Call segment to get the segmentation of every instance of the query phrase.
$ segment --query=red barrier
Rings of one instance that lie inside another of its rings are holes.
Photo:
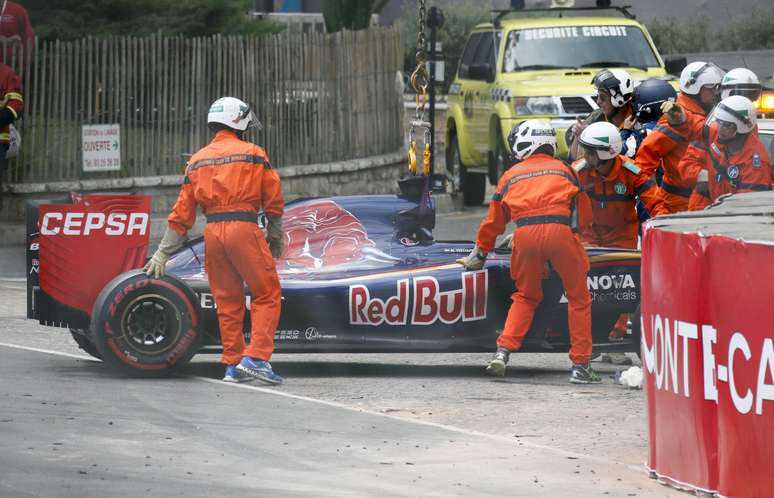
[[[774,246],[740,241],[721,236],[705,237],[650,228],[644,233],[642,267],[642,344],[649,427],[649,468],[662,479],[676,486],[706,491],[729,497],[774,497],[774,299]]]

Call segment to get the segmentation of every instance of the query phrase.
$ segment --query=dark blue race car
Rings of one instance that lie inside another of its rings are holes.
[[[282,285],[282,315],[275,337],[277,352],[483,352],[495,349],[495,340],[504,323],[514,285],[509,273],[510,249],[503,248],[493,251],[482,270],[468,271],[454,261],[468,254],[475,245],[470,241],[436,241],[432,235],[436,217],[429,195],[396,194],[305,199],[288,203],[283,221],[286,234],[285,252],[276,262]],[[132,233],[130,211],[142,211],[113,196],[92,196],[88,202],[81,198],[65,204],[31,206],[28,215],[30,234],[28,316],[46,324],[68,327],[81,348],[127,374],[143,376],[165,375],[187,362],[196,352],[220,352],[220,341],[215,306],[204,268],[204,239],[193,239],[169,260],[165,278],[151,279],[139,270],[147,251],[147,235],[139,238],[142,219],[138,216]],[[607,335],[620,315],[637,311],[640,293],[640,253],[633,251],[590,247],[591,269],[588,278],[592,299],[594,350],[639,352],[639,329],[622,340],[609,342]],[[550,267],[545,268],[544,299],[537,311],[522,351],[568,352],[567,300],[559,278]],[[117,266],[102,270],[103,281],[92,282],[77,269],[66,272],[62,267],[88,264],[92,269],[94,258],[118,261]],[[72,290],[92,286],[93,295],[74,296]],[[79,219],[74,205],[87,206]],[[249,312],[244,326],[249,336]],[[106,234],[98,233],[102,219]],[[77,251],[67,245],[79,243]],[[126,219],[115,213],[128,212]]]

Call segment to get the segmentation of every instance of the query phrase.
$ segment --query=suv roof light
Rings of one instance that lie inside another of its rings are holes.
[[[572,12],[587,11],[613,10],[618,12],[628,19],[636,19],[636,16],[630,12],[632,5],[616,6],[600,6],[605,3],[597,1],[597,7],[572,7],[550,8],[524,9],[517,8],[494,10],[490,11],[495,15],[493,23],[496,28],[500,28],[500,21],[506,16],[510,14],[541,12],[554,13],[561,17],[566,13]]]

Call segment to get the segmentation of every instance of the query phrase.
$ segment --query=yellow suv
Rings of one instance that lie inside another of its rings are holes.
[[[507,136],[513,125],[525,119],[548,119],[557,130],[558,156],[566,156],[565,131],[579,117],[584,117],[597,107],[592,98],[594,90],[590,80],[602,68],[624,68],[636,80],[667,76],[667,70],[647,30],[623,8],[624,17],[592,17],[585,15],[565,15],[570,11],[574,14],[590,9],[553,9],[561,12],[560,17],[525,17],[507,20],[506,15],[520,11],[500,11],[493,23],[479,24],[470,34],[458,65],[457,75],[449,90],[446,126],[446,167],[456,191],[462,192],[466,206],[481,204],[484,198],[486,178],[494,185],[510,164],[507,148]],[[667,60],[670,72],[679,72],[685,64],[684,59]]]

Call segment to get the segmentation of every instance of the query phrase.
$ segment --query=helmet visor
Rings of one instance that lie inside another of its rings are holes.
[[[263,128],[262,124],[253,111],[252,106],[248,105],[240,114],[234,122],[240,122],[243,120],[247,119],[248,123],[246,129],[254,129],[258,131],[262,130]]]

